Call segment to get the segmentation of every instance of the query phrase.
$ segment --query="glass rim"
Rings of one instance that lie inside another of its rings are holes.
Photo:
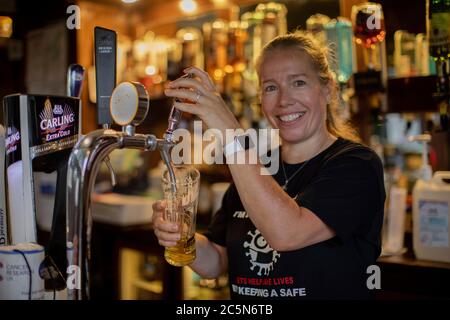
[[[354,17],[353,17],[357,12],[372,13],[366,10],[374,8],[377,10],[379,10],[381,16],[383,17],[383,8],[381,4],[373,2],[361,2],[363,3],[354,4],[351,9],[351,13],[352,19],[352,21]]]
[[[200,174],[199,170],[192,165],[174,165],[171,167],[175,170],[174,171],[178,168],[187,169],[189,173],[194,171],[193,181],[188,184],[193,185],[199,182],[200,178]],[[169,171],[167,167],[168,166],[165,166],[162,175],[162,182],[168,185],[174,184],[170,181],[170,178],[166,178],[165,175],[167,175]],[[186,183],[182,182],[178,182],[178,178],[176,184],[177,185],[186,185]]]

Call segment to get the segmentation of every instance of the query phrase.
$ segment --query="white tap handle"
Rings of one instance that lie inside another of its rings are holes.
[[[116,86],[111,96],[110,105],[110,111],[112,119],[119,125],[124,127],[128,125],[138,126],[146,117],[149,107],[149,96],[144,86],[137,82],[124,82]]]

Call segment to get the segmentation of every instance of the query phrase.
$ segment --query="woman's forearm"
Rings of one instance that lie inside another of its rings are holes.
[[[230,164],[229,168],[243,205],[249,217],[271,247],[276,250],[281,251],[286,251],[298,249],[310,245],[332,238],[335,235],[333,230],[320,220],[314,213],[307,209],[302,207],[284,191],[270,175],[262,175],[260,170],[264,167],[259,164]]]
[[[226,250],[225,248],[213,243],[207,238],[203,235],[197,233],[195,234],[196,248],[196,258],[193,263],[189,265],[195,272],[204,278],[211,279],[216,278],[227,271],[227,261]]]
[[[262,166],[258,164],[233,164],[229,165],[230,171],[244,207],[249,217],[265,238],[271,247],[275,248],[292,238],[290,233],[298,233],[299,229],[300,213],[300,209],[297,203],[281,189],[274,179],[269,175],[261,175],[260,170]]]

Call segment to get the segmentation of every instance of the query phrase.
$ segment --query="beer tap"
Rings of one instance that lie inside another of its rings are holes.
[[[171,149],[174,144],[173,136],[174,132],[178,127],[182,116],[182,111],[178,109],[173,105],[169,115],[168,122],[168,127],[164,135],[164,139],[167,143],[165,146],[165,150],[161,151],[161,156],[166,164],[172,162],[169,156]],[[167,166],[171,183],[171,191],[175,194],[177,190],[176,183],[176,178],[173,170],[171,165]],[[194,74],[187,73],[180,78],[192,78]],[[178,98],[174,98],[175,102],[181,101]]]
[[[68,152],[56,167],[57,177],[56,181],[54,207],[53,210],[51,230],[48,242],[46,245],[46,255],[44,264],[46,269],[43,273],[47,289],[51,288],[55,291],[63,290],[66,286],[66,281],[63,275],[67,267],[65,248],[65,230],[66,226],[65,219],[66,200],[65,198],[67,175],[67,163],[70,155]],[[67,75],[66,92],[68,97],[72,97],[80,99],[85,75],[85,68],[79,64],[72,64],[68,66]]]
[[[95,27],[94,32],[95,69],[96,79],[97,114],[98,124],[104,129],[110,129],[112,121],[109,111],[110,100],[112,92],[116,84],[117,73],[116,72],[117,50],[117,35],[115,31],[100,27]],[[114,187],[117,181],[116,176],[111,164],[109,157],[105,157],[104,161],[110,173],[111,181],[111,185]]]
[[[115,185],[115,176],[108,156],[113,150],[126,148],[148,151],[159,150],[161,157],[169,171],[175,188],[175,180],[170,155],[170,151],[174,144],[171,135],[166,134],[164,139],[158,139],[152,134],[138,134],[135,129],[147,116],[149,105],[149,97],[145,88],[142,84],[134,82],[125,82],[115,87],[116,81],[116,33],[112,30],[96,27],[94,31],[98,122],[102,128],[91,132],[82,137],[73,149],[68,162],[66,215],[67,227],[66,238],[67,260],[69,266],[67,270],[67,277],[68,299],[81,300],[90,299],[90,270],[91,252],[92,218],[90,211],[90,197],[101,163],[105,162],[111,173],[112,184]],[[114,122],[122,127],[121,131],[112,130],[110,125]],[[179,119],[173,115],[172,120]],[[176,122],[172,128],[176,129]]]
[[[91,194],[96,177],[102,162],[113,150],[125,148],[149,151],[159,150],[162,158],[168,168],[173,172],[169,152],[174,142],[166,138],[160,139],[150,134],[137,134],[134,129],[144,120],[147,115],[149,106],[149,98],[145,87],[139,83],[125,82],[120,84],[114,89],[110,101],[110,114],[115,123],[122,127],[122,131],[116,131],[108,128],[92,131],[81,138],[73,149],[69,159],[67,177],[67,209],[66,213],[67,225],[67,256],[69,265],[67,277],[68,281],[68,299],[80,300],[89,299],[91,278],[90,274],[92,223],[92,217],[90,212]]]

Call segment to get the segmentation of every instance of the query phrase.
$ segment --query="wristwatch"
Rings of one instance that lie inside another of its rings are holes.
[[[251,149],[255,147],[255,144],[252,139],[250,135],[251,134],[241,134],[243,135],[238,135],[234,137],[233,141],[232,141],[225,146],[223,150],[224,152],[224,156],[227,157],[241,151]]]

